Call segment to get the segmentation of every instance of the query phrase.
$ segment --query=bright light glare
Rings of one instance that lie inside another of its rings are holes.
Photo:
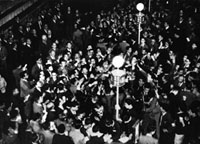
[[[117,56],[115,56],[112,61],[113,66],[117,68],[118,68],[122,67],[125,61],[123,57],[119,55]]]
[[[138,3],[136,6],[136,7],[138,11],[142,11],[144,8],[144,4],[142,3]]]

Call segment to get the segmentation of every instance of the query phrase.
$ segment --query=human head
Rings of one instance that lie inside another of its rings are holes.
[[[63,134],[65,132],[65,128],[66,129],[64,124],[60,124],[57,128],[57,129],[60,134]]]

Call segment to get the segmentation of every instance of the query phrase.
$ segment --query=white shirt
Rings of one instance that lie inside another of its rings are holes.
[[[82,143],[84,139],[84,135],[81,133],[80,129],[74,129],[74,128],[69,132],[69,136],[72,137],[72,138],[74,142],[74,144],[80,144],[81,141]]]

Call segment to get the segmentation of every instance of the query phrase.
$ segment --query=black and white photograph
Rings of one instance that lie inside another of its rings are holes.
[[[200,144],[200,0],[0,0],[0,144]]]

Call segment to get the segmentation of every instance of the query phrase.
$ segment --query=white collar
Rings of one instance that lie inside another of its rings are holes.
[[[95,137],[96,135],[98,138],[102,136],[103,134],[98,131],[99,132],[93,133],[92,131],[91,136]]]
[[[129,123],[132,119],[131,117],[126,121],[124,121],[125,124]]]

